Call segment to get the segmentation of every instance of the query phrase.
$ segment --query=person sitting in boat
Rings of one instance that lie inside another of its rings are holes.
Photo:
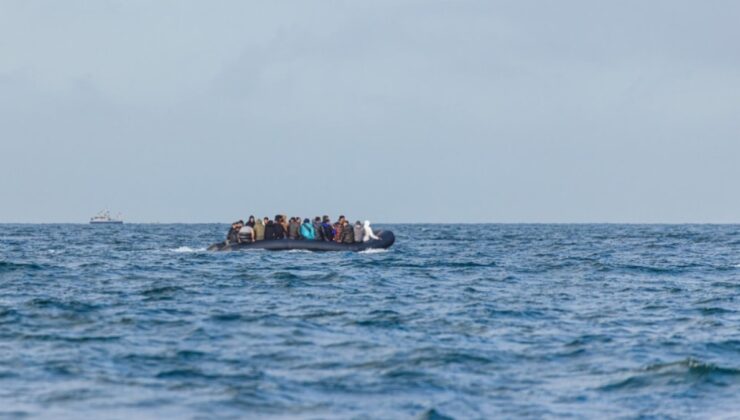
[[[256,224],[255,217],[252,215],[250,215],[246,224],[248,226],[252,228],[254,228]]]
[[[300,235],[303,239],[308,240],[315,240],[316,236],[316,233],[313,225],[308,218],[305,218],[300,228]]]
[[[324,240],[323,236],[321,218],[318,216],[316,216],[312,224],[314,231],[314,239],[317,240],[322,241]]]
[[[361,221],[357,220],[355,224],[353,229],[354,233],[355,242],[361,242],[363,241],[364,233],[364,229]]]
[[[271,240],[276,239],[276,235],[275,228],[276,225],[273,221],[268,219],[267,223],[265,224],[264,239],[267,240]]]
[[[260,240],[264,240],[265,236],[265,225],[263,221],[263,219],[256,219],[255,226],[253,227],[255,236],[255,240],[260,241]]]
[[[282,226],[283,230],[283,238],[287,237],[288,233],[289,225],[286,215],[276,215],[275,222],[280,224]]]
[[[243,220],[239,220],[239,221],[232,223],[231,227],[228,233],[227,234],[226,242],[229,243],[237,243],[238,241],[238,233],[243,224]]]
[[[275,216],[275,221],[271,220],[267,222],[267,226],[265,226],[265,239],[285,239],[285,229],[282,224],[279,223],[280,215]]]
[[[300,234],[301,226],[300,219],[296,217],[292,217],[290,220],[288,227],[288,237],[291,239],[300,239]]]
[[[341,243],[342,241],[342,224],[338,221],[333,225],[334,237],[334,242]]]
[[[354,230],[351,224],[344,218],[341,228],[341,238],[340,243],[351,244],[355,242]]]
[[[238,237],[237,239],[239,243],[246,243],[255,241],[255,233],[253,228],[249,224],[245,224],[239,229],[238,233]]]
[[[322,235],[324,241],[328,241],[330,242],[334,240],[335,232],[331,224],[329,216],[324,215],[321,227]]]
[[[370,226],[370,221],[366,220],[364,223],[364,233],[363,242],[367,242],[371,240],[372,239],[377,240],[381,239],[379,237],[375,235],[371,227]]]

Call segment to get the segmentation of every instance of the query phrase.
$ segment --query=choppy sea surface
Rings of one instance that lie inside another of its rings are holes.
[[[697,225],[377,225],[395,232],[398,242],[387,252],[331,253],[253,251],[214,253],[204,249],[224,236],[227,225],[126,225],[120,226],[58,225],[0,225],[0,417],[91,418],[392,418],[574,417],[578,418],[629,417],[688,418],[740,417],[740,226]]]

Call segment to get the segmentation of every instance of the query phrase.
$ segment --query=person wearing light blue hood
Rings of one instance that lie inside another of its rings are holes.
[[[310,220],[306,218],[300,228],[300,234],[303,239],[310,240],[315,240],[316,236],[315,229]]]

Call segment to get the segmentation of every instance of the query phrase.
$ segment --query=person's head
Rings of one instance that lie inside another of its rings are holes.
[[[362,226],[362,224],[358,219],[355,224],[355,225],[359,227],[360,226]]]
[[[326,223],[330,223],[330,219],[328,215],[324,215],[323,218],[323,222]]]
[[[317,215],[314,219],[315,222],[321,222],[321,218],[318,216]]]
[[[250,215],[248,219],[249,224],[250,223],[254,223],[255,221],[255,217],[252,215]]]
[[[310,222],[311,221],[307,218],[305,218],[303,222],[305,224],[309,224]]]
[[[268,217],[264,217],[263,219],[263,223],[266,224],[268,224],[266,223],[270,220],[269,219]]]
[[[256,221],[256,225],[264,225],[263,219],[257,219]]]
[[[367,220],[364,223],[364,227],[366,228],[370,227],[370,222],[371,221]]]
[[[344,215],[340,215],[338,219],[341,223],[342,222],[345,220],[346,220],[346,219]]]
[[[275,218],[274,219],[276,223],[280,223],[282,220],[280,215],[275,215]]]

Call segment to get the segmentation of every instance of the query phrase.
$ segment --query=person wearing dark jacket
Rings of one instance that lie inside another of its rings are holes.
[[[329,217],[325,215],[321,226],[322,236],[324,241],[328,241],[330,242],[334,240],[335,232],[331,224]]]
[[[345,219],[341,228],[341,242],[347,244],[351,244],[355,242],[355,236],[353,226]]]
[[[282,218],[280,223],[276,220],[274,224],[275,239],[282,239],[286,238],[287,233],[283,223],[282,222],[288,222],[283,219]]]
[[[230,243],[237,243],[238,241],[238,233],[241,227],[243,222],[241,220],[233,223],[227,235],[227,242]]]
[[[269,240],[284,239],[285,237],[285,231],[281,224],[270,220],[265,227],[265,231],[264,236],[265,240]]]
[[[277,239],[276,234],[276,224],[272,220],[268,220],[267,224],[265,225],[264,232],[264,239],[267,240],[272,240]]]

